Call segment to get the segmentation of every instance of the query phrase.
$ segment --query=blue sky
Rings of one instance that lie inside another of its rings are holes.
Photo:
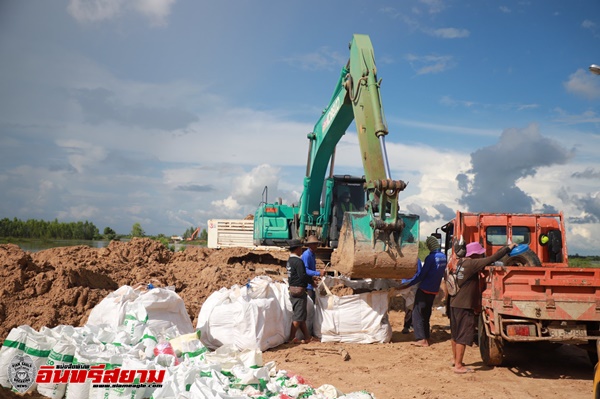
[[[393,178],[410,182],[400,199],[401,208],[421,215],[423,238],[451,218],[456,209],[477,212],[564,211],[567,221],[569,253],[600,255],[600,77],[588,72],[589,64],[600,64],[600,3],[596,0],[551,1],[446,1],[442,0],[290,2],[277,1],[105,0],[6,0],[0,3],[0,217],[92,222],[102,231],[105,226],[126,234],[137,221],[148,234],[181,234],[191,226],[206,227],[209,218],[240,218],[254,212],[267,185],[270,199],[281,196],[286,203],[297,202],[301,191],[308,147],[306,138],[329,101],[354,33],[369,34],[374,47],[389,135],[385,139]],[[354,123],[337,147],[336,173],[362,174]]]

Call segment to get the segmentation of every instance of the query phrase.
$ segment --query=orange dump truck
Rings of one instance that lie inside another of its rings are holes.
[[[449,266],[457,262],[457,256],[464,255],[464,244],[478,240],[486,250],[485,256],[490,256],[509,242],[519,244],[517,253],[505,256],[498,264],[486,267],[480,275],[480,285],[482,292],[481,312],[479,316],[478,333],[479,346],[483,362],[490,366],[502,365],[506,349],[513,343],[542,342],[584,345],[588,352],[592,363],[596,364],[598,358],[596,345],[600,335],[600,268],[569,268],[563,214],[464,213],[459,211],[454,219],[440,228],[445,235],[445,245]]]

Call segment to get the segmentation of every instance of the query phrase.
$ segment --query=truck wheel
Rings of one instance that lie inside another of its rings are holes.
[[[478,342],[482,361],[489,366],[500,366],[503,361],[503,352],[500,340],[493,337],[489,337],[486,332],[485,326],[482,315],[479,316],[478,331]]]
[[[515,256],[506,256],[500,260],[506,265],[509,266],[542,266],[541,262],[538,256],[531,250],[527,250],[527,251]]]

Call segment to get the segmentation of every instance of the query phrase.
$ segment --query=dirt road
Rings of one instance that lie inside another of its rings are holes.
[[[66,324],[77,326],[85,323],[90,311],[101,299],[120,286],[151,282],[165,286],[173,285],[185,302],[194,326],[202,303],[213,292],[221,288],[244,283],[254,276],[267,274],[275,280],[283,278],[287,253],[252,252],[244,249],[216,250],[190,247],[183,252],[173,254],[160,244],[147,239],[138,239],[127,243],[113,242],[107,248],[95,249],[84,247],[57,248],[35,253],[24,252],[14,245],[0,245],[0,342],[4,340],[11,328],[24,324],[37,328]],[[539,348],[530,346],[512,348],[505,367],[489,368],[482,364],[477,347],[467,349],[465,362],[476,371],[471,374],[457,375],[452,372],[448,322],[447,318],[435,309],[432,320],[434,344],[428,348],[411,346],[412,334],[401,334],[404,311],[391,310],[390,316],[393,332],[392,343],[367,345],[328,343],[311,343],[303,345],[283,345],[263,353],[264,362],[275,360],[278,368],[299,374],[316,386],[331,384],[345,393],[363,390],[373,393],[379,399],[414,398],[591,398],[593,369],[585,352],[576,347]],[[0,397],[22,397],[0,388]],[[351,358],[345,362],[340,354],[343,348]],[[43,398],[38,395],[25,395],[30,398]]]

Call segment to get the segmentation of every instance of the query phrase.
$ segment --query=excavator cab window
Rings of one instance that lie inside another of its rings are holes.
[[[341,175],[335,177],[335,182],[333,190],[333,202],[331,220],[332,229],[330,234],[331,240],[331,245],[333,248],[337,247],[338,240],[343,221],[343,217],[346,212],[356,212],[364,210],[365,202],[365,193],[363,188],[364,178]]]

